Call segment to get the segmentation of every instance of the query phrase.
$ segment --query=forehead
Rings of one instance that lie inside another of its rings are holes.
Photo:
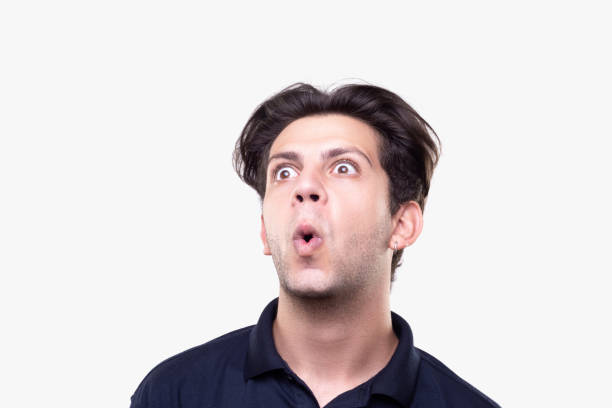
[[[270,148],[270,155],[284,151],[298,151],[306,154],[310,151],[317,152],[336,147],[357,147],[369,156],[372,161],[378,161],[378,140],[379,136],[373,128],[361,120],[346,115],[336,114],[326,114],[305,117],[292,121],[277,137]]]

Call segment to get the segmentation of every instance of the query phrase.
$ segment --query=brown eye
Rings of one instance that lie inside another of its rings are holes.
[[[278,169],[275,174],[275,180],[282,180],[289,179],[289,178],[297,176],[297,174],[293,168],[286,166],[285,166]]]
[[[333,170],[339,174],[346,174],[348,175],[357,173],[355,167],[351,164],[347,162],[340,162],[342,163],[338,163]]]

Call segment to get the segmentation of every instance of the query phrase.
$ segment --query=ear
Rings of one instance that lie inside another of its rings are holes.
[[[402,205],[393,218],[394,229],[389,242],[389,248],[394,249],[395,244],[397,243],[397,249],[400,250],[414,243],[422,231],[423,223],[423,215],[419,204],[413,200]]]
[[[271,255],[271,254],[267,241],[265,226],[263,217],[263,213],[261,216],[261,229],[260,236],[264,247],[263,252],[264,255]]]

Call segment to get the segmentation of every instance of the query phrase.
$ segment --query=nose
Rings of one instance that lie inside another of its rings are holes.
[[[319,195],[317,194],[311,194],[307,196],[314,202],[318,201],[319,199]],[[304,196],[298,193],[296,196],[297,201],[302,202],[304,201]]]
[[[292,204],[293,205],[303,204],[309,202],[323,204],[327,201],[327,196],[324,187],[319,179],[315,176],[302,173],[293,193]]]

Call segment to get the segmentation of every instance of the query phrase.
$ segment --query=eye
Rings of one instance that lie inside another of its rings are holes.
[[[282,166],[275,169],[274,174],[275,180],[283,180],[291,178],[297,176],[297,173],[292,167],[288,166]]]
[[[343,161],[335,165],[334,170],[334,172],[336,172],[339,174],[348,174],[348,175],[357,173],[355,166],[351,163],[347,161]]]

